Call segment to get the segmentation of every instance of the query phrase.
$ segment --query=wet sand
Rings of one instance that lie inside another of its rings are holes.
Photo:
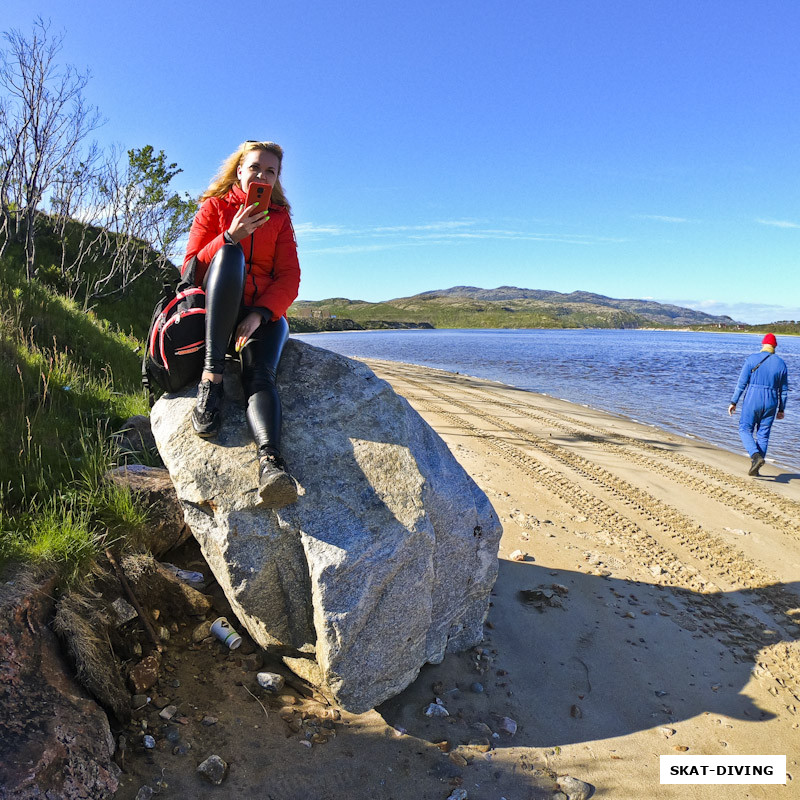
[[[595,786],[595,797],[621,799],[800,798],[800,476],[767,464],[758,479],[747,476],[748,458],[609,414],[487,381],[420,367],[367,360],[367,364],[390,383],[430,423],[493,503],[504,525],[499,572],[482,647],[425,667],[409,689],[368,714],[349,716],[296,692],[295,708],[309,719],[290,724],[284,700],[254,700],[254,673],[242,656],[224,652],[175,651],[173,669],[187,693],[182,738],[192,745],[187,755],[174,755],[167,749],[132,758],[118,798],[134,798],[139,787],[163,774],[165,797],[252,797],[297,800],[349,799],[444,800],[458,788],[471,800],[527,800],[568,796],[566,775]],[[788,785],[660,785],[658,760],[660,755],[786,754]],[[229,777],[220,788],[201,783],[193,768],[213,751],[231,763]],[[438,696],[451,715],[432,719],[422,712]],[[323,740],[304,745],[306,725],[322,733]],[[220,721],[207,728],[196,721],[204,714],[214,714]],[[203,684],[191,683],[202,666]]]

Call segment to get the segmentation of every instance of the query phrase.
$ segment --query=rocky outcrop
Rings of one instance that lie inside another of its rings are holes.
[[[215,442],[196,438],[189,422],[195,391],[160,398],[150,415],[157,444],[183,505],[187,521],[240,622],[261,646],[282,652],[292,669],[328,690],[345,709],[360,713],[406,688],[426,662],[440,662],[446,652],[464,649],[480,642],[490,592],[497,574],[497,550],[502,527],[491,505],[437,435],[407,403],[363,364],[292,339],[287,343],[278,378],[284,412],[283,451],[301,487],[298,503],[276,511],[258,507],[256,452],[245,425],[239,387],[227,375],[224,431]]]
[[[53,797],[62,800],[92,800],[111,797],[118,787],[118,769],[112,758],[115,747],[107,718],[102,710],[72,678],[59,650],[58,643],[48,624],[52,617],[54,580],[34,578],[28,569],[20,568],[0,576],[0,650],[3,655],[0,664],[0,800]]]
[[[143,549],[159,556],[182,544],[192,535],[184,520],[182,508],[167,470],[163,468],[134,464],[127,464],[111,471],[106,475],[107,480],[130,489],[142,506],[148,509],[148,524],[138,535],[140,539],[136,543]],[[129,536],[129,543],[133,542]]]

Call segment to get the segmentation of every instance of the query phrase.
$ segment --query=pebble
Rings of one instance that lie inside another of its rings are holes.
[[[192,633],[192,640],[196,645],[211,635],[211,621],[205,621],[195,628]]]
[[[491,736],[492,732],[491,728],[485,723],[481,722],[476,722],[471,725],[472,729],[484,734],[487,736]]]
[[[445,717],[449,716],[449,713],[442,703],[437,702],[435,703],[431,703],[425,710],[425,715],[429,717]]]
[[[154,737],[150,735],[145,735],[143,738],[143,744],[146,749],[155,749],[156,743]]]
[[[191,745],[185,742],[181,742],[172,749],[172,755],[186,755],[189,751],[191,749]]]
[[[517,562],[522,562],[526,560],[526,555],[523,551],[518,549],[512,552],[509,556],[510,560]]]
[[[560,789],[566,794],[568,800],[587,800],[594,792],[594,787],[591,785],[575,778],[567,776],[557,778]]]
[[[475,693],[484,693],[484,686],[479,682],[473,682],[470,687],[470,690]]]
[[[131,604],[127,602],[124,598],[120,597],[115,600],[112,604],[112,607],[117,617],[116,623],[118,628],[119,627],[136,618],[138,614]]]
[[[285,677],[279,674],[268,672],[259,672],[257,675],[257,681],[261,687],[276,694],[282,690],[285,684]]]
[[[159,638],[163,641],[168,641],[170,638],[170,632],[168,628],[162,625],[158,627],[158,634]]]
[[[514,736],[517,731],[517,724],[512,718],[504,717],[500,719],[498,726],[498,731],[509,736]]]
[[[664,736],[668,738],[676,734],[676,730],[668,727],[662,727],[658,729]]]
[[[165,731],[165,738],[170,742],[174,744],[178,743],[180,740],[180,730],[173,725],[167,727]]]
[[[132,709],[138,709],[143,707],[149,703],[151,698],[144,694],[137,694],[132,696],[131,705]]]
[[[132,668],[129,674],[129,680],[133,687],[136,694],[142,694],[152,687],[158,679],[160,663],[160,659],[154,655],[149,655]]]
[[[457,788],[448,796],[447,800],[468,800],[468,795],[466,790],[462,788]]]
[[[159,713],[159,717],[166,720],[169,720],[173,718],[177,712],[177,707],[174,705],[166,705]]]
[[[197,772],[206,780],[214,785],[221,785],[227,776],[228,764],[220,757],[214,754],[205,759],[197,768]]]
[[[215,725],[218,721],[218,718],[213,716],[206,715],[202,717],[201,723],[202,725],[208,727]]]
[[[154,792],[152,788],[146,785],[141,787],[138,791],[136,795],[135,800],[151,800],[154,794]]]

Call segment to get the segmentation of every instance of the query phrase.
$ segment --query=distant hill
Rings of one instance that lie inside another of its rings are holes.
[[[408,297],[397,298],[378,303],[336,298],[319,301],[296,301],[289,314],[296,317],[321,314],[347,318],[363,325],[371,321],[430,323],[437,328],[636,328],[713,326],[718,327],[739,327],[740,323],[727,316],[717,316],[679,306],[635,299],[617,299],[582,291],[568,293],[503,286],[493,289],[465,286],[458,286],[447,289],[429,291]]]

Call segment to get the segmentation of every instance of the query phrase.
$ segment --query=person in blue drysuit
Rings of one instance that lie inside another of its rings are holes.
[[[746,389],[739,425],[739,433],[744,446],[751,458],[749,476],[757,476],[764,462],[772,425],[775,419],[783,419],[788,391],[788,374],[785,362],[775,354],[777,339],[771,332],[763,337],[761,351],[748,357],[743,366],[728,409],[729,416],[733,414],[739,399]]]

